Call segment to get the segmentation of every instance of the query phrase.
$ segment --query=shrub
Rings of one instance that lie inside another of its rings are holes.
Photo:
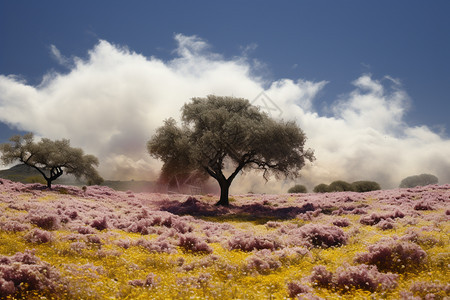
[[[339,218],[341,219],[336,219],[331,223],[334,225],[340,227],[346,227],[350,226],[350,221],[348,219],[344,218]]]
[[[257,252],[246,259],[247,264],[247,268],[251,270],[255,270],[261,274],[265,274],[272,270],[280,268],[282,264],[272,253],[270,250],[266,249]]]
[[[389,219],[402,218],[405,216],[403,212],[396,210],[395,212],[389,213],[382,215],[375,213],[373,213],[370,215],[365,216],[360,219],[360,223],[366,225],[370,225],[370,226],[378,224],[380,221]]]
[[[378,271],[376,266],[370,266],[363,264],[355,266],[342,266],[337,269],[333,276],[333,285],[339,289],[344,290],[353,289],[351,288],[366,290],[373,292],[377,290],[383,290],[395,288],[397,284],[398,275],[390,273],[385,274]]]
[[[274,250],[279,248],[282,246],[277,236],[273,235],[259,236],[251,234],[237,234],[228,240],[228,247],[232,250],[240,250],[249,252],[255,250],[260,250],[265,249]]]
[[[300,184],[296,185],[292,187],[288,190],[288,193],[307,193],[307,188],[303,185],[298,185]]]
[[[316,193],[324,193],[328,192],[328,185],[327,185],[323,183],[320,184],[314,187],[313,191]]]
[[[324,265],[315,266],[310,277],[309,278],[312,283],[320,287],[331,288],[335,288],[345,292],[354,289],[358,289],[367,290],[373,292],[377,290],[382,290],[394,288],[397,286],[398,275],[390,273],[386,274],[379,272],[376,266],[370,266],[363,264],[355,266],[345,265],[338,268],[334,274],[326,269]]]
[[[338,181],[334,181],[329,185],[328,186],[328,191],[331,192],[351,191],[353,191],[353,188],[351,184],[347,182],[340,180],[336,180]]]
[[[43,229],[48,230],[56,230],[60,228],[60,220],[58,216],[54,214],[50,214],[42,212],[37,211],[37,212],[30,213],[30,222],[35,225]]]
[[[178,245],[186,251],[197,252],[208,253],[212,253],[213,249],[203,240],[193,234],[188,234],[184,235],[180,235]]]
[[[100,230],[100,231],[108,228],[108,224],[106,218],[107,217],[102,217],[104,218],[100,218],[93,220],[92,224],[91,222],[91,227],[96,228],[94,229]]]
[[[27,250],[24,252],[19,252],[12,256],[0,256],[0,296],[6,296],[15,294],[19,289],[38,290],[55,290],[59,283],[60,275],[58,271],[49,264],[40,260],[32,251]]]
[[[287,284],[288,292],[290,298],[293,298],[300,294],[307,293],[309,293],[311,290],[312,289],[308,286],[302,284],[298,281],[292,281]]]
[[[419,175],[415,175],[404,178],[401,182],[399,186],[401,188],[412,188],[418,186],[424,186],[432,184],[437,184],[439,179],[435,176],[431,174],[421,174]]]
[[[24,237],[25,240],[31,243],[35,243],[40,244],[50,242],[54,240],[54,236],[52,232],[47,231],[36,228],[26,234]]]
[[[356,181],[351,184],[353,191],[358,192],[367,192],[381,189],[381,187],[377,182],[371,181]]]
[[[308,244],[313,247],[317,247],[326,248],[330,247],[339,246],[346,244],[348,238],[342,229],[335,226],[331,226],[316,224],[308,224],[300,227],[300,233],[302,237],[307,240]]]
[[[416,269],[420,267],[426,258],[426,252],[421,247],[416,244],[411,242],[390,239],[388,240],[383,240],[368,247],[368,252],[357,255],[355,259],[355,262],[373,265],[377,266],[380,271],[391,271],[400,273]]]

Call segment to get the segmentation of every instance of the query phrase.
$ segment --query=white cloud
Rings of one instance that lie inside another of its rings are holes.
[[[247,98],[251,101],[267,86],[258,76],[254,66],[245,56],[226,59],[210,51],[209,44],[199,37],[178,34],[174,37],[178,44],[173,60],[165,61],[135,53],[128,48],[101,41],[90,51],[87,59],[74,58],[68,74],[50,73],[45,75],[40,85],[32,86],[14,76],[0,75],[0,120],[26,131],[32,131],[39,135],[55,139],[70,138],[72,144],[98,156],[101,162],[100,172],[107,179],[155,179],[162,163],[152,160],[146,151],[146,143],[163,120],[171,116],[178,117],[183,104],[193,97],[201,97],[209,94],[228,95]],[[450,141],[443,138],[425,126],[409,127],[403,120],[409,101],[408,97],[398,81],[388,77],[383,81],[375,80],[369,75],[363,75],[354,81],[354,90],[334,103],[332,117],[322,116],[312,108],[317,92],[326,87],[326,81],[316,82],[305,80],[280,79],[271,83],[265,93],[282,109],[284,119],[295,119],[308,136],[307,146],[315,149],[317,160],[313,165],[305,168],[299,181],[311,187],[322,182],[328,183],[337,179],[352,181],[361,179],[376,180],[385,188],[397,186],[404,177],[425,172],[437,175],[441,182],[450,182]],[[266,184],[259,173],[240,175],[232,186],[232,192],[284,192],[292,182],[278,182],[271,180]],[[52,54],[62,62],[68,63],[56,47],[51,46]]]

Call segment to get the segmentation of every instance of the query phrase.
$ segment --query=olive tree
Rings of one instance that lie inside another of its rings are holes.
[[[188,172],[193,173],[207,174],[217,181],[221,190],[220,200],[216,204],[225,206],[229,205],[228,196],[231,183],[241,171],[253,169],[261,170],[266,181],[271,174],[278,178],[283,177],[294,178],[298,176],[306,161],[314,161],[313,150],[304,148],[306,137],[302,130],[297,126],[295,122],[274,120],[254,106],[247,99],[209,95],[205,98],[192,98],[191,102],[184,105],[182,109],[182,125],[178,126],[174,119],[167,119],[163,126],[157,129],[155,134],[147,144],[148,152],[154,157],[163,161],[162,175],[169,177]]]
[[[435,175],[429,174],[421,174],[419,175],[415,175],[404,178],[401,182],[399,186],[401,188],[410,188],[418,186],[424,186],[432,184],[436,184],[438,183],[438,179]]]
[[[98,166],[98,159],[92,155],[85,155],[82,149],[70,147],[70,141],[66,139],[53,141],[47,138],[44,138],[37,142],[34,141],[34,136],[31,132],[22,136],[16,135],[10,138],[10,143],[0,144],[1,160],[4,164],[10,164],[18,161],[27,165],[37,170],[43,176],[47,183],[47,187],[51,189],[51,183],[62,175],[63,173],[72,174],[77,178],[85,177],[89,184],[100,184],[103,180],[98,173],[94,166]]]

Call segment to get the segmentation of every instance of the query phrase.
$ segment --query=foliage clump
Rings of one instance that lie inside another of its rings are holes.
[[[404,178],[401,182],[399,186],[401,188],[412,188],[418,186],[424,186],[432,184],[436,184],[438,183],[438,179],[435,175],[429,174],[421,174],[419,175],[415,175]]]
[[[368,247],[368,252],[362,253],[355,258],[355,262],[377,266],[380,271],[390,271],[399,273],[403,273],[408,271],[415,270],[422,266],[427,256],[426,252],[418,245],[414,243],[392,239],[384,239]]]
[[[367,192],[371,191],[380,190],[381,188],[380,184],[374,181],[356,181],[352,183],[351,182],[352,190],[355,192]]]
[[[290,188],[289,187],[288,193],[307,193],[307,188],[303,185],[298,184],[294,186]]]
[[[376,266],[369,266],[364,264],[354,266],[346,265],[337,268],[337,270],[333,273],[327,270],[325,266],[321,265],[315,266],[309,280],[315,285],[327,288],[334,288],[344,292],[350,292],[351,290],[360,289],[372,292],[379,290],[386,290],[394,288],[397,286],[398,274],[387,273],[387,274],[379,272]]]
[[[0,256],[0,295],[4,296],[13,295],[18,292],[22,292],[28,290],[55,291],[60,281],[60,273],[53,267],[49,264],[40,260],[32,251],[27,250],[24,252],[18,252],[11,256]]]

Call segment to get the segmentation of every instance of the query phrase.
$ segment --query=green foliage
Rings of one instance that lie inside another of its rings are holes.
[[[189,177],[196,172],[200,174],[207,174],[217,180],[221,188],[221,200],[219,204],[228,205],[228,189],[236,175],[242,171],[253,169],[262,170],[265,180],[271,174],[278,178],[284,176],[291,178],[295,178],[307,160],[314,161],[314,155],[312,149],[304,149],[305,135],[295,122],[275,121],[250,104],[247,99],[209,95],[205,98],[194,98],[182,108],[182,119],[183,123],[180,128],[173,119],[166,120],[164,125],[158,129],[147,145],[150,155],[163,161],[162,176],[169,179],[180,175]],[[232,171],[228,178],[224,176],[223,171],[226,164]]]
[[[328,187],[328,191],[331,192],[352,191],[353,191],[353,188],[351,184],[345,181],[339,180],[336,181],[333,181]]]
[[[353,191],[358,192],[366,192],[370,191],[379,190],[381,189],[380,185],[376,182],[372,181],[356,181],[351,184]]]
[[[72,174],[77,178],[85,177],[90,184],[100,184],[103,180],[94,167],[98,165],[98,159],[92,155],[85,155],[82,149],[70,147],[70,141],[66,139],[53,141],[44,137],[38,142],[34,142],[34,137],[32,133],[28,133],[23,136],[17,135],[10,138],[10,143],[5,143],[0,145],[1,161],[6,164],[10,164],[16,161],[19,161],[37,170],[43,176],[46,181],[48,186],[51,187],[51,182],[55,180],[65,172],[68,174]]]
[[[316,185],[313,190],[316,193],[324,193],[328,192],[328,185],[327,185],[323,183]]]
[[[402,188],[410,188],[418,186],[424,186],[432,184],[437,184],[439,179],[435,176],[431,174],[421,174],[419,175],[415,175],[404,178],[401,182],[399,187]]]
[[[292,187],[288,190],[288,193],[307,193],[307,188],[303,185],[298,184]]]

